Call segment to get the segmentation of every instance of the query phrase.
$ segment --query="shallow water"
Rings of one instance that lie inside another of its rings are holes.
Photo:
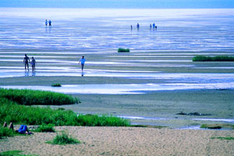
[[[37,49],[62,50],[60,49],[72,50],[117,49],[121,47],[135,49],[178,50],[200,50],[229,51],[233,50],[234,44],[233,42],[234,36],[229,34],[234,34],[233,24],[234,26],[234,9],[145,9],[63,9],[13,8],[1,8],[0,13],[0,49]],[[44,21],[47,17],[52,20],[52,27],[44,27]],[[154,22],[159,28],[155,31],[148,26]],[[136,30],[136,23],[140,23],[140,31]],[[130,25],[133,25],[133,30],[130,29]]]
[[[182,90],[189,90],[214,89],[218,89],[222,90],[227,89],[234,89],[234,82],[225,83],[221,83],[217,82],[219,83],[167,83],[155,84],[151,83],[145,84],[96,84],[74,85],[62,85],[62,87],[40,86],[0,86],[2,88],[23,89],[43,90],[50,91],[58,92],[68,94],[120,94],[144,94],[148,92],[161,91]]]

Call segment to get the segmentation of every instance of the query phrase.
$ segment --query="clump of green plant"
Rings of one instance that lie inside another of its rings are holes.
[[[55,132],[54,125],[52,124],[47,124],[49,125],[43,124],[39,126],[35,131],[36,132]]]
[[[53,87],[61,87],[61,84],[57,83],[50,85]]]
[[[20,154],[23,152],[19,150],[13,150],[11,151],[7,151],[0,153],[0,156],[37,156],[35,155],[30,155]]]
[[[119,48],[118,51],[119,52],[130,52],[130,49]]]
[[[0,92],[0,98],[5,98],[23,105],[57,105],[70,104],[79,103],[80,101],[80,100],[71,96],[65,94],[52,92],[48,91],[29,90],[25,89],[22,90],[18,89],[2,89],[1,87]]]
[[[194,59],[191,60],[196,61],[234,61],[234,57],[228,56],[222,55],[224,56],[213,56],[213,57],[201,55],[198,55],[192,58]]]
[[[214,129],[220,129],[225,128],[234,129],[234,125],[228,124],[204,124],[199,127],[201,128]]]
[[[214,139],[227,140],[234,140],[234,137],[213,137],[210,139]]]
[[[6,127],[4,127],[0,126],[0,139],[3,139],[5,137],[12,137],[16,134],[15,133],[13,130],[9,129]]]
[[[19,105],[15,102],[9,100],[5,98],[0,98],[0,123],[2,124],[5,122],[12,122],[15,124],[39,125],[46,124],[53,124],[56,126],[65,126],[63,125],[70,126],[128,126],[131,124],[128,120],[116,117],[107,116],[89,115],[78,115],[74,112],[70,110],[52,109],[49,107],[39,108],[41,107],[27,107],[23,105]]]
[[[129,120],[123,119],[118,117],[102,115],[102,116],[87,114],[88,115],[79,114],[77,118],[78,123],[81,124],[78,126],[130,126],[130,124]]]
[[[59,133],[58,132],[56,136],[52,141],[48,141],[47,143],[54,144],[62,145],[71,144],[77,144],[82,143],[78,140],[73,138],[67,134],[67,133],[63,131],[64,132]]]

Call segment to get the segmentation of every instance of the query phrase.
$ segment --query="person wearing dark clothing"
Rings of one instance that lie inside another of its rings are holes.
[[[35,70],[36,60],[35,61],[34,57],[32,57],[31,66],[32,64],[32,72],[36,71]]]
[[[29,64],[30,60],[28,56],[27,55],[26,53],[25,56],[23,60],[25,66],[25,70],[28,69],[29,71]]]

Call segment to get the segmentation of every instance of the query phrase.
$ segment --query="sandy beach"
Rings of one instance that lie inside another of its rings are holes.
[[[211,137],[234,137],[234,131],[197,130],[178,130],[172,129],[138,128],[116,127],[56,127],[56,131],[66,130],[72,137],[81,141],[81,143],[76,145],[51,145],[44,142],[51,140],[55,137],[56,133],[35,133],[30,136],[18,136],[0,141],[0,152],[11,150],[22,150],[26,154],[35,154],[41,156],[76,156],[80,155],[89,156],[94,156],[103,155],[108,156],[112,155],[119,156],[168,156],[172,155],[175,156],[227,156],[233,156],[234,152],[234,141],[211,139]]]

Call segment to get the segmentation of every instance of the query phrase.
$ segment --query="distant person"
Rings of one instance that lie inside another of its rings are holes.
[[[34,57],[33,56],[31,62],[32,68],[32,72],[36,71],[35,70],[36,61]]]
[[[52,21],[50,19],[49,21],[49,26],[53,25],[52,24]]]
[[[79,61],[80,64],[81,62],[81,69],[83,72],[85,61],[86,61],[83,55],[82,57]]]
[[[45,26],[49,25],[48,24],[47,18],[45,21]]]
[[[155,23],[153,23],[153,29],[155,29]]]
[[[152,29],[152,25],[150,23],[150,29]]]
[[[139,31],[140,26],[138,22],[137,24],[137,28]]]
[[[28,64],[30,61],[29,57],[28,57],[26,53],[25,56],[23,60],[25,66],[25,70],[28,69],[29,71],[29,64]]]
[[[133,27],[131,24],[131,27],[130,25],[132,31]]]

